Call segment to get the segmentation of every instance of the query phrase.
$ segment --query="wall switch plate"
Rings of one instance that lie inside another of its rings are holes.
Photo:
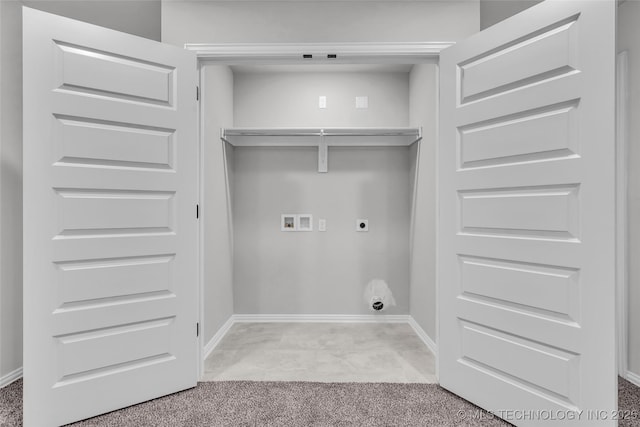
[[[318,224],[318,231],[322,232],[326,232],[326,219],[319,219]]]
[[[355,108],[358,109],[368,109],[368,96],[356,96],[355,101]]]
[[[325,96],[319,96],[319,103],[318,105],[320,109],[326,109],[327,107],[327,97]]]
[[[361,232],[367,232],[368,230],[368,219],[357,219],[356,222],[356,231]]]

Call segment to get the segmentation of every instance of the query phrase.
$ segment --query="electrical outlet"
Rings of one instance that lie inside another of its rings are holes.
[[[320,109],[326,109],[327,107],[327,97],[325,96],[319,96],[319,104],[318,104]]]
[[[368,219],[357,219],[356,222],[356,231],[361,232],[367,232],[368,230]]]
[[[368,96],[356,96],[355,99],[355,108],[358,109],[368,109]]]
[[[326,232],[326,219],[319,219],[318,224],[318,231],[322,232]]]

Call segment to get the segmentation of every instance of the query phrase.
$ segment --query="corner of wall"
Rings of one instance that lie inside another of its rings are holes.
[[[203,213],[202,217],[204,233],[203,253],[204,269],[203,283],[204,287],[204,337],[206,343],[210,341],[233,313],[233,226],[231,212],[231,181],[229,167],[229,152],[220,139],[220,128],[231,126],[233,122],[233,77],[228,66],[220,65],[210,65],[203,68],[202,95],[203,144],[204,144],[202,164],[206,166],[202,175],[203,197]]]
[[[0,378],[2,382],[11,381],[21,369],[22,362],[22,177],[22,5],[19,1],[0,1],[0,8],[0,239]]]
[[[0,388],[6,387],[7,386],[14,382],[23,377],[23,371],[22,367],[20,367],[4,375],[0,375]]]
[[[435,221],[436,201],[435,173],[437,136],[434,132],[437,127],[437,66],[433,64],[418,64],[413,67],[410,77],[411,92],[410,109],[410,122],[412,126],[423,126],[423,138],[420,142],[420,148],[416,150],[415,169],[414,198],[411,223],[413,228],[412,233],[410,288],[411,297],[409,311],[414,322],[427,337],[433,341],[436,336],[436,300],[435,251],[436,225]]]
[[[627,371],[627,374],[625,379],[633,384],[638,387],[640,387],[640,375],[637,374],[630,371]]]
[[[483,30],[489,27],[541,2],[543,0],[480,0],[479,5],[480,30]]]
[[[628,151],[626,155],[628,176],[626,180],[627,184],[627,214],[628,218],[627,239],[627,258],[631,260],[635,259],[640,251],[640,235],[638,231],[638,220],[634,221],[640,211],[638,200],[640,189],[637,166],[640,162],[640,150],[635,142],[640,136],[640,100],[637,95],[640,84],[639,74],[640,68],[640,53],[638,41],[640,37],[640,27],[636,24],[640,19],[640,2],[634,1],[628,1],[619,5],[618,13],[617,40],[617,51],[628,51],[627,74],[628,78],[629,96],[625,104],[627,110],[628,122],[625,131]],[[640,371],[640,295],[640,268],[637,263],[627,263],[627,318],[627,367],[629,371],[628,380],[640,386],[640,375],[632,373]]]

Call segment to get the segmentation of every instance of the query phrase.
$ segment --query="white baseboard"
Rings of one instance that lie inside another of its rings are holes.
[[[634,372],[627,371],[626,378],[628,381],[639,387],[640,387],[640,375],[633,373]]]
[[[21,378],[22,378],[23,374],[23,368],[21,367],[1,377],[0,378],[0,388],[4,387],[8,385]]]
[[[229,330],[235,322],[233,314],[220,328],[209,341],[204,347],[203,352],[203,360],[207,358],[219,343]]]
[[[438,352],[437,345],[430,337],[415,320],[413,317],[409,316],[408,322],[418,336],[437,358]]]
[[[296,322],[303,323],[307,322],[320,323],[373,323],[377,322],[388,323],[406,323],[410,320],[410,315],[396,315],[374,314],[356,315],[310,314],[236,314],[232,316],[235,322]]]

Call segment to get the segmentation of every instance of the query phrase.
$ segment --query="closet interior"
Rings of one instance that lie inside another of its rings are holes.
[[[230,317],[307,316],[409,315],[434,343],[436,339],[435,273],[437,90],[437,65],[433,63],[409,64],[349,64],[314,61],[298,64],[205,64],[201,71],[201,200],[202,299],[204,343],[208,343]],[[367,284],[376,278],[386,281],[396,305],[386,304],[381,312],[373,310],[363,295]]]

